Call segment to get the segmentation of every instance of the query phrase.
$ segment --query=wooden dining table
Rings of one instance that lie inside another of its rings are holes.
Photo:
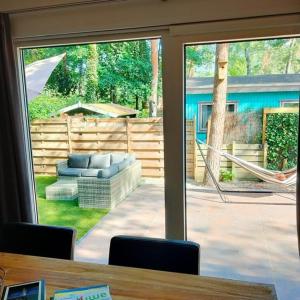
[[[48,258],[12,254],[0,252],[0,267],[6,271],[4,285],[9,285],[18,283],[45,279],[47,299],[51,297],[55,291],[63,289],[82,287],[101,284],[109,284],[112,299],[190,299],[188,300],[197,299],[257,299],[277,299],[275,289],[273,285],[262,284],[209,277],[166,272],[125,267],[80,262]]]

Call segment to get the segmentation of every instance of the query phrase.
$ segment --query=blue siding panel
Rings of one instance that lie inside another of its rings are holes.
[[[227,96],[227,101],[233,101],[237,102],[237,111],[241,112],[250,111],[257,111],[267,107],[280,107],[280,102],[283,100],[299,100],[300,91],[288,91],[284,92],[267,92],[245,93],[229,93]],[[196,116],[197,124],[198,129],[198,104],[201,102],[212,102],[212,94],[187,94],[185,107],[186,111],[186,119],[192,119]],[[198,139],[206,140],[206,133],[202,133],[198,132],[197,135]]]

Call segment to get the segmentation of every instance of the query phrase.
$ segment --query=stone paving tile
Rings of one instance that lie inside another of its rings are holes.
[[[297,249],[295,202],[295,196],[291,194],[252,194],[242,193],[229,194],[225,197],[229,203],[223,203],[215,191],[204,190],[191,184],[187,184],[187,228],[188,238],[201,244],[201,275],[219,277],[263,283],[271,283],[275,285],[279,300],[295,300],[300,299],[300,262]],[[158,181],[154,181],[142,185],[117,207],[106,216],[83,238],[77,244],[75,254],[76,260],[100,263],[107,263],[110,238],[115,235],[122,234],[158,237],[164,237],[164,184]]]

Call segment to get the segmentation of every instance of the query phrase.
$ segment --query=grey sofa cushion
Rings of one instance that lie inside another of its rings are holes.
[[[118,166],[119,172],[121,171],[133,163],[134,163],[135,159],[135,156],[132,154],[128,154],[126,158],[122,161],[117,164]]]
[[[105,169],[99,170],[98,174],[98,178],[109,178],[113,176],[118,173],[119,169],[117,164],[112,164],[110,167]]]
[[[119,173],[121,171],[130,165],[130,162],[128,158],[125,159],[116,165],[118,165],[118,167]]]
[[[81,176],[84,177],[97,177],[100,170],[101,171],[103,170],[101,169],[86,169],[82,171]]]
[[[80,168],[84,169],[88,168],[89,163],[90,159],[90,155],[88,154],[70,154],[68,158],[68,167],[71,168]]]
[[[129,164],[131,164],[135,162],[136,158],[134,154],[128,154],[128,157],[127,157],[129,161]]]
[[[90,162],[88,168],[97,169],[105,169],[110,167],[111,163],[111,159],[110,154],[93,154],[92,156],[91,154]]]
[[[69,168],[62,168],[58,170],[58,175],[63,176],[69,176],[80,177],[82,172],[86,170],[85,169],[79,168],[71,168],[67,167]]]
[[[114,164],[119,163],[125,159],[127,158],[128,154],[123,152],[120,153],[118,152],[114,153],[112,153],[111,156],[111,164]]]

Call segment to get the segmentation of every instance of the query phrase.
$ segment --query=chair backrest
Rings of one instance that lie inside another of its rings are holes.
[[[109,264],[112,265],[124,266],[149,269],[173,272],[199,275],[200,246],[197,243],[186,241],[139,237],[125,236],[116,236],[111,239],[109,257]]]
[[[70,228],[54,226],[39,225],[28,223],[8,223],[0,225],[0,251],[14,253],[37,256],[65,259],[73,259],[74,248],[76,235],[76,231]]]

